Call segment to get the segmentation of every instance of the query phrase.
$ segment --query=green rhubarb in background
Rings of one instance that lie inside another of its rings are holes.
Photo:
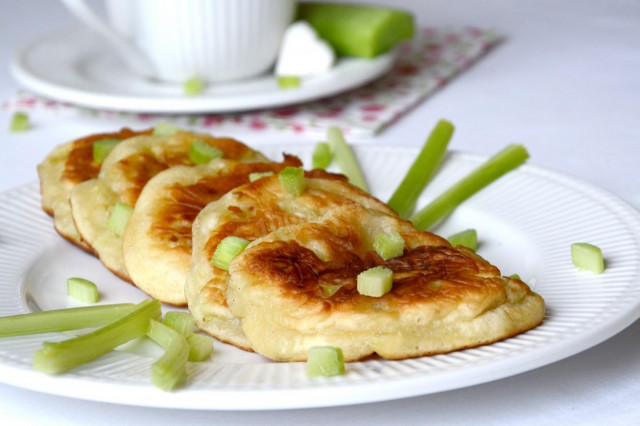
[[[477,231],[474,229],[467,229],[451,235],[447,238],[450,244],[455,247],[459,245],[467,247],[475,251],[477,250],[478,246]]]
[[[317,32],[319,36],[330,44],[337,54],[341,56],[352,56],[372,58],[388,51],[400,42],[413,38],[415,31],[414,17],[407,11],[391,8],[367,5],[316,3],[301,3],[298,7],[298,19],[308,21]]]

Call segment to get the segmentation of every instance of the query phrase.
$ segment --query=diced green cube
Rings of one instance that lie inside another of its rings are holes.
[[[475,251],[478,247],[477,232],[475,229],[467,229],[449,236],[448,239],[449,243],[454,247],[459,245],[467,247]]]
[[[328,298],[334,295],[343,285],[341,284],[336,284],[322,283],[320,284],[319,284],[321,291],[323,297]]]
[[[99,164],[101,164],[116,145],[122,141],[120,139],[112,138],[104,138],[95,141],[92,146],[93,156],[93,161]]]
[[[173,135],[177,133],[183,129],[175,125],[165,122],[160,122],[154,127],[153,134],[155,136],[168,136]]]
[[[189,158],[195,165],[206,164],[216,158],[220,158],[223,156],[223,152],[218,148],[208,144],[203,141],[198,139],[193,141],[190,148],[189,153]]]
[[[107,225],[108,229],[115,233],[117,236],[121,237],[124,233],[127,223],[130,217],[133,213],[133,207],[126,203],[122,202],[115,203],[115,205],[109,217]]]
[[[96,284],[91,281],[82,278],[72,277],[67,280],[67,292],[69,296],[83,303],[96,303],[99,299],[99,293]]]
[[[190,96],[194,96],[200,94],[204,91],[205,87],[205,83],[201,78],[197,77],[193,77],[184,81],[183,86],[183,90],[185,95]]]
[[[279,174],[279,179],[283,190],[288,193],[295,196],[300,196],[305,190],[305,186],[304,169],[297,167],[293,167],[285,167]]]
[[[380,297],[392,290],[393,281],[393,273],[391,269],[382,266],[378,266],[366,270],[357,275],[357,292],[363,295],[373,297]]]
[[[249,178],[250,182],[253,182],[260,179],[264,177],[273,176],[274,174],[273,172],[269,171],[265,172],[254,172],[249,174]]]
[[[345,366],[343,353],[340,348],[328,346],[316,346],[308,349],[307,356],[307,373],[308,377],[329,377],[345,374]]]
[[[301,84],[301,78],[298,76],[278,76],[277,79],[278,87],[282,89],[290,89],[299,87]]]
[[[11,132],[21,132],[26,131],[30,128],[29,117],[26,113],[22,112],[15,112],[12,117],[9,128]]]
[[[571,251],[572,261],[575,266],[580,269],[583,270],[598,274],[603,272],[605,268],[603,256],[601,249],[593,244],[580,242],[582,243],[575,243],[571,245]]]
[[[237,255],[241,253],[250,242],[248,240],[234,236],[227,236],[218,245],[212,257],[211,262],[212,265],[224,270],[228,270],[231,262]]]
[[[385,260],[387,260],[401,256],[404,252],[404,247],[405,243],[403,237],[397,232],[390,232],[377,235],[374,241],[374,250]]]

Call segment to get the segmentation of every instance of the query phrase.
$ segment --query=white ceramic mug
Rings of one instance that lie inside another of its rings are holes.
[[[297,0],[107,0],[108,23],[101,19],[84,0],[61,0],[83,23],[98,32],[115,47],[117,52],[130,69],[145,76],[167,81],[180,82],[195,77],[212,82],[230,81],[251,77],[266,72],[275,62],[284,32],[294,17]]]

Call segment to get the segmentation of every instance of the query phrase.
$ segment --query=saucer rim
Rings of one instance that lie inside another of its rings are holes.
[[[392,51],[372,59],[350,58],[340,58],[329,73],[302,80],[308,84],[295,89],[284,89],[278,88],[275,75],[270,73],[237,82],[215,84],[217,88],[241,87],[258,82],[263,85],[267,85],[268,90],[262,92],[237,95],[230,94],[224,95],[206,92],[198,96],[188,97],[178,92],[174,95],[147,96],[134,93],[132,89],[127,93],[112,94],[81,88],[81,83],[91,83],[88,79],[74,86],[62,83],[46,77],[50,74],[40,69],[33,69],[33,55],[42,55],[37,50],[48,44],[58,43],[68,37],[76,38],[88,34],[97,40],[88,30],[82,27],[53,31],[20,47],[13,56],[10,63],[10,72],[14,79],[25,88],[43,96],[84,107],[138,113],[213,113],[236,112],[287,106],[327,98],[363,86],[382,76],[391,70],[397,59],[397,51]],[[181,87],[174,83],[166,83],[136,76],[121,64],[123,68],[117,72],[125,72],[141,84],[151,84],[157,88]],[[59,67],[70,67],[70,63],[51,60],[48,64]],[[74,71],[65,70],[68,75]]]

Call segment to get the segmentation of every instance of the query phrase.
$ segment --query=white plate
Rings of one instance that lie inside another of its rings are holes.
[[[184,96],[181,84],[170,84],[140,77],[130,72],[99,38],[82,27],[51,34],[24,47],[14,57],[10,67],[13,75],[23,86],[37,93],[56,99],[89,107],[132,112],[169,113],[229,112],[281,106],[309,101],[334,95],[363,85],[381,76],[391,69],[397,55],[393,52],[371,59],[343,58],[328,72],[321,75],[305,78],[299,88],[285,90],[279,89],[274,75],[270,74],[237,82],[211,85],[199,96]]]
[[[470,386],[527,371],[567,357],[595,345],[619,332],[640,317],[640,213],[615,197],[593,186],[535,167],[523,166],[468,200],[436,230],[445,236],[468,227],[478,229],[480,244],[479,253],[501,268],[503,275],[517,273],[545,298],[549,310],[543,325],[515,337],[487,346],[436,356],[399,361],[370,360],[348,364],[345,376],[318,380],[307,379],[304,363],[273,363],[251,353],[218,343],[209,363],[190,364],[187,386],[171,394],[152,387],[149,373],[154,354],[145,353],[144,345],[112,353],[60,376],[48,376],[31,370],[32,354],[44,340],[65,338],[59,333],[0,339],[0,380],[17,386],[72,397],[134,405],[199,409],[227,409],[240,410],[296,408],[343,405],[401,398]],[[65,295],[66,277],[81,276],[97,281],[105,303],[142,300],[144,296],[132,286],[113,277],[95,259],[62,240],[52,229],[51,220],[40,210],[38,188],[36,183],[0,194],[0,306],[0,316],[74,305]],[[373,193],[386,200],[415,156],[416,150],[370,146],[355,146],[356,153],[364,167]],[[450,156],[420,201],[420,206],[481,162],[484,158],[456,152]],[[596,275],[576,270],[570,261],[570,243],[585,241],[601,246],[608,266],[604,274]],[[268,146],[262,150],[275,159],[284,151],[298,155],[309,164],[311,144]]]

